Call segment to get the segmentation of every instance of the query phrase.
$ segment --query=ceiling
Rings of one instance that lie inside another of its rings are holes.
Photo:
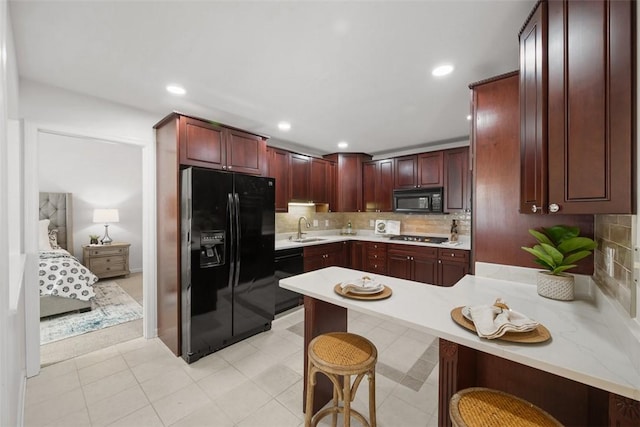
[[[56,1],[9,1],[9,6],[16,47],[20,77],[128,105],[156,114],[159,119],[174,110],[271,136],[275,145],[298,144],[312,153],[336,153],[338,141],[348,141],[348,151],[378,154],[415,146],[426,147],[448,141],[469,140],[469,83],[518,69],[518,33],[536,0],[414,1],[195,1],[84,1],[76,2]],[[449,62],[456,68],[449,76],[437,78],[431,75],[432,67]],[[170,95],[164,88],[173,82],[182,85],[188,93],[181,96]],[[281,132],[276,125],[283,120],[291,123],[291,131]]]

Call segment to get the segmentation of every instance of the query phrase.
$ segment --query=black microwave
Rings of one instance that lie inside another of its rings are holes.
[[[427,214],[434,213],[443,213],[443,187],[435,187],[431,188],[399,189],[393,191],[393,206],[395,212],[404,213],[423,213]]]

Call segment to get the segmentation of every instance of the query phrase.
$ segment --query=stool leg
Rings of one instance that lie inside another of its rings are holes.
[[[351,411],[351,383],[349,374],[343,377],[343,398],[344,408],[343,412],[344,420],[344,427],[350,427]]]
[[[369,388],[369,417],[370,427],[376,427],[377,423],[376,420],[376,412],[375,389],[375,371],[371,370],[368,374]]]
[[[338,394],[338,390],[334,383],[333,388],[333,407],[336,408],[338,407],[338,400],[339,402]],[[336,427],[337,425],[337,418],[338,412],[337,410],[332,413],[332,421],[331,425],[332,427]]]
[[[316,373],[312,363],[309,359],[307,373],[308,377],[307,384],[306,402],[305,421],[305,427],[311,427],[311,424],[313,412],[313,401],[314,395],[315,377]]]

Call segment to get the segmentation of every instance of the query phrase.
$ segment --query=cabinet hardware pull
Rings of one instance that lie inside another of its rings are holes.
[[[532,212],[535,213],[539,210],[539,206],[538,208],[535,204],[531,207]]]
[[[555,203],[553,203],[549,205],[549,212],[554,213],[558,212],[560,209],[559,205]]]

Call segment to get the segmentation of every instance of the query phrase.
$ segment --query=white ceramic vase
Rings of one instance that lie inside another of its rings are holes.
[[[544,297],[557,300],[569,301],[574,299],[574,290],[575,284],[574,276],[569,274],[553,275],[548,272],[540,271],[537,276],[537,290],[538,294]]]

